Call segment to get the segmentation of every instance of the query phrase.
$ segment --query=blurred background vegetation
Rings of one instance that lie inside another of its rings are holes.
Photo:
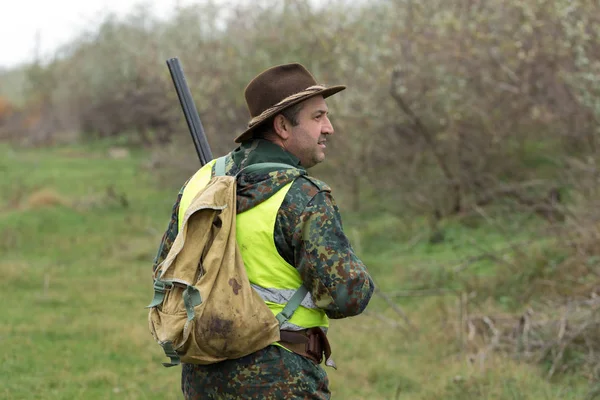
[[[326,163],[313,171],[332,185],[342,207],[354,245],[369,263],[378,282],[378,306],[367,315],[404,335],[427,323],[420,316],[440,307],[438,297],[455,293],[460,307],[429,315],[456,313],[447,327],[460,344],[453,350],[474,365],[484,365],[492,354],[539,366],[545,379],[575,375],[589,384],[588,399],[600,394],[600,322],[598,293],[600,269],[599,181],[600,175],[600,2],[581,0],[376,0],[368,1],[332,0],[316,3],[300,0],[262,0],[252,4],[232,3],[227,7],[208,1],[177,9],[172,18],[160,19],[141,7],[125,17],[110,16],[59,50],[53,58],[0,72],[0,140],[19,150],[104,142],[143,155],[143,165],[158,186],[176,191],[198,164],[164,60],[180,57],[215,157],[233,149],[233,138],[244,129],[249,119],[243,96],[244,87],[257,73],[273,65],[300,61],[324,84],[348,84],[348,90],[328,100],[335,129]],[[439,392],[446,398],[541,398],[515,395],[504,379],[498,395],[483,374],[469,382],[459,377]],[[406,389],[403,382],[392,384],[381,398],[393,398]],[[432,308],[421,308],[424,297]],[[418,398],[438,398],[433,393]]]

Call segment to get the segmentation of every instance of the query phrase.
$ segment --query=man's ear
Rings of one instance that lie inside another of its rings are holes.
[[[283,140],[288,139],[291,134],[291,125],[287,119],[281,114],[275,116],[273,123],[273,128],[276,134]]]

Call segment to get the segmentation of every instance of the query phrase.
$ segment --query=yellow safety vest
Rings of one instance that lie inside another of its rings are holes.
[[[250,282],[275,316],[280,313],[296,291],[303,283],[298,271],[281,257],[276,247],[273,235],[277,213],[292,183],[288,183],[268,199],[254,207],[236,216],[236,238]],[[309,292],[291,317],[280,326],[281,329],[294,330],[316,327],[328,328],[330,322],[324,311],[316,306]],[[215,160],[212,160],[200,169],[188,182],[182,194],[178,211],[179,230],[184,219],[184,215],[196,194],[206,186],[211,178],[211,173]]]

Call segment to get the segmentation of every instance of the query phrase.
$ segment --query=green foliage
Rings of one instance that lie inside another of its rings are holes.
[[[246,83],[261,70],[276,64],[296,61],[305,64],[324,84],[348,83],[348,90],[330,100],[337,134],[331,140],[332,157],[323,173],[342,190],[352,195],[352,208],[361,209],[364,189],[398,199],[388,206],[392,212],[439,213],[443,216],[503,197],[493,194],[500,184],[518,184],[535,179],[547,179],[546,188],[560,186],[561,158],[586,156],[596,149],[600,55],[595,45],[599,40],[598,6],[595,2],[557,0],[468,2],[460,0],[425,2],[355,2],[332,0],[319,5],[303,0],[267,0],[253,4],[233,3],[227,7],[208,1],[177,9],[171,19],[159,20],[142,6],[126,17],[110,16],[65,46],[52,62],[29,67],[30,85],[37,93],[27,97],[42,99],[41,126],[52,126],[55,132],[83,129],[87,137],[125,136],[132,142],[146,145],[184,142],[186,128],[163,60],[175,56],[180,57],[215,154],[223,154],[231,148],[231,139],[244,128],[249,118],[242,94]],[[543,156],[529,152],[532,143],[553,143]]]

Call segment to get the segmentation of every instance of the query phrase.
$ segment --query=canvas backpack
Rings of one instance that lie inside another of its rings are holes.
[[[164,261],[158,265],[154,273],[154,297],[149,307],[148,319],[150,332],[171,360],[163,366],[173,366],[182,362],[196,364],[210,364],[229,359],[235,359],[252,353],[280,340],[279,326],[290,318],[308,291],[302,284],[282,312],[275,316],[255,290],[251,287],[236,240],[236,188],[237,176],[225,176],[225,157],[220,157],[215,164],[216,174],[196,196],[185,213],[183,223]],[[262,169],[291,168],[286,164],[263,163],[250,166],[243,170],[252,173]]]

